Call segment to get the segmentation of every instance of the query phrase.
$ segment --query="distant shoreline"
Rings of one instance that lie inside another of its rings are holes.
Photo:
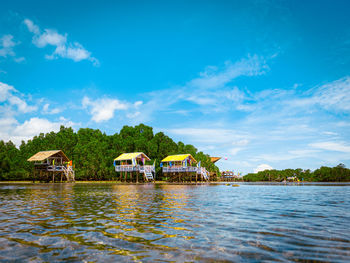
[[[37,182],[33,183],[33,181],[0,181],[0,185],[3,184],[25,184],[29,185],[30,184],[34,185],[45,184],[59,185],[64,184],[106,184],[129,185],[149,185],[153,184],[162,185],[204,185],[209,184],[216,185],[214,184],[233,185],[240,184],[245,185],[243,184],[250,185],[296,185],[294,186],[301,185],[320,185],[324,184],[327,185],[331,184],[340,185],[350,185],[350,181],[346,182],[341,182],[337,181],[331,182],[305,182],[307,181],[301,182],[289,182],[283,183],[285,182],[261,181],[256,182],[234,181],[230,182],[224,181],[197,182],[174,182],[158,181],[146,183],[141,182],[139,183],[132,182],[110,181],[76,181],[75,183],[59,182],[51,183],[35,181]]]

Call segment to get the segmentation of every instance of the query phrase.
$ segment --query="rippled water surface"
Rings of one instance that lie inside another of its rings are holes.
[[[350,186],[310,185],[306,186],[262,185],[242,184],[238,187],[223,185],[152,185],[78,184],[70,184],[0,185],[0,261],[29,261],[36,262],[83,261],[114,262],[147,261],[176,262],[191,261],[251,262],[268,261],[313,261],[350,262]]]

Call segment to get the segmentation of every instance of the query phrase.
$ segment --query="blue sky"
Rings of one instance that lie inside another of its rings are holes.
[[[315,169],[323,165],[334,166],[340,163],[350,166],[350,36],[350,1],[122,1],[12,1],[2,1],[0,11],[0,139],[18,144],[42,132],[57,131],[62,124],[77,129],[84,127],[97,128],[109,134],[117,132],[125,125],[144,123],[153,127],[155,132],[162,131],[174,139],[189,143],[208,154],[228,158],[217,163],[222,170],[233,170],[245,173],[272,167],[276,169],[293,168]]]

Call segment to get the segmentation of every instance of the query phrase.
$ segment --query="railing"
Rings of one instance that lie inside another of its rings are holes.
[[[118,172],[137,172],[144,173],[145,169],[152,171],[150,172],[155,172],[155,169],[153,165],[142,165],[144,166],[138,165],[135,166],[131,165],[116,165],[115,167],[115,171]]]
[[[60,165],[50,165],[48,166],[47,167],[47,171],[64,171],[65,167],[66,166]]]
[[[180,172],[197,172],[198,174],[199,168],[200,167],[193,167],[189,166],[191,167],[163,167],[162,169],[163,173]]]
[[[140,167],[139,165],[135,166],[131,165],[116,165],[115,167],[115,171],[118,172],[130,172],[139,171]]]

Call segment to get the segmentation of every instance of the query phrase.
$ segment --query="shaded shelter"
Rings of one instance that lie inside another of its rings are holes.
[[[154,181],[155,175],[155,164],[151,165],[146,165],[146,161],[150,161],[151,160],[147,155],[142,152],[136,152],[134,153],[124,153],[120,155],[114,159],[114,166],[116,172],[120,173],[120,180],[128,181],[134,181],[139,182],[139,179],[143,180],[147,182],[148,181]],[[143,175],[141,179],[139,174]]]
[[[39,176],[39,180],[47,179],[45,181],[50,181],[50,174],[52,177],[52,182],[56,181],[55,180],[55,175],[60,175],[62,180],[64,176],[69,183],[75,181],[75,173],[73,169],[72,162],[64,153],[62,150],[52,150],[48,151],[41,151],[37,153],[30,157],[27,161],[34,162],[34,176],[33,180],[35,181],[36,175],[38,172]]]
[[[201,180],[205,180],[205,181],[209,180],[209,174],[207,170],[203,167],[201,167],[201,163],[196,161],[191,154],[180,154],[176,155],[172,155],[168,156],[161,161],[162,172],[167,175],[170,181],[192,181],[195,175],[195,181]],[[199,174],[199,179],[198,177]]]

